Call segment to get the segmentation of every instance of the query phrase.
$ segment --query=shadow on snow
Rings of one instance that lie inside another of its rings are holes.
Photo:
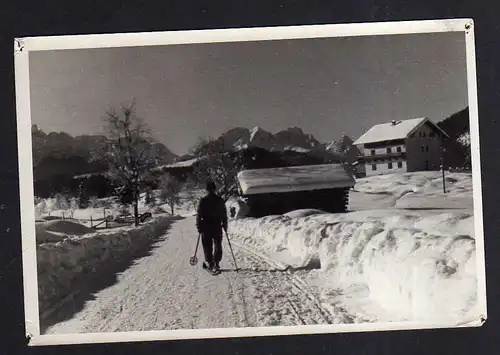
[[[56,304],[50,309],[40,315],[40,331],[43,335],[49,327],[61,322],[71,319],[73,316],[84,308],[86,302],[96,299],[96,293],[117,283],[119,275],[132,266],[138,261],[143,258],[151,255],[153,251],[159,247],[158,243],[166,239],[168,231],[175,222],[180,218],[176,218],[162,231],[160,236],[154,239],[149,243],[115,260],[105,268],[106,272],[92,273],[88,273],[81,275],[74,283],[72,287],[75,291],[61,300],[60,303]]]

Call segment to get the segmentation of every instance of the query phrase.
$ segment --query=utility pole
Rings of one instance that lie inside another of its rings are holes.
[[[444,157],[445,148],[442,145],[440,148],[441,157],[440,155],[441,164],[442,178],[443,189],[443,193],[446,193],[445,175]]]

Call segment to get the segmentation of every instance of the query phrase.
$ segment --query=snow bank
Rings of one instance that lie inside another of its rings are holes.
[[[77,284],[91,281],[95,274],[109,273],[117,263],[132,259],[137,251],[146,248],[165,232],[175,218],[162,216],[136,228],[132,227],[122,228],[109,233],[95,233],[69,237],[54,243],[46,243],[38,245],[37,250],[38,285],[40,311],[43,312],[64,298],[79,290]],[[56,223],[54,226],[68,228],[69,224]],[[45,226],[44,232],[49,229]]]
[[[342,215],[325,214],[309,210],[278,216],[269,216],[258,219],[250,218],[232,221],[229,229],[240,242],[266,253],[272,258],[294,267],[305,267],[321,263],[320,273],[323,280],[321,287],[324,293],[349,294],[350,290],[364,288],[369,301],[382,310],[386,319],[395,321],[414,320],[459,320],[465,318],[474,311],[476,296],[475,243],[473,228],[473,216],[469,213],[451,213],[429,214],[406,211],[355,212]],[[383,316],[379,313],[370,317],[380,320]]]
[[[70,236],[78,236],[86,234],[95,232],[95,230],[87,227],[78,223],[73,222],[65,220],[61,220],[57,220],[47,221],[46,222],[36,223],[36,238],[37,244],[58,242],[67,238]]]

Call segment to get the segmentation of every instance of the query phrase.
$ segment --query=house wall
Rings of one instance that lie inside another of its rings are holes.
[[[363,147],[363,155],[365,156],[378,155],[382,155],[387,154],[387,148],[390,148],[392,153],[393,153],[397,152],[397,148],[400,148],[402,152],[406,152],[406,148],[404,143],[401,144],[389,145],[382,147],[373,148],[367,147]]]
[[[366,177],[366,173],[365,164],[361,162],[359,162],[359,163],[355,165],[353,171],[354,169],[354,174],[356,178]]]
[[[365,164],[366,176],[372,176],[392,173],[405,172],[407,171],[407,162],[402,159],[397,160],[393,159],[391,160],[381,160],[371,163]],[[398,168],[398,162],[401,162],[402,166],[401,168]],[[392,169],[389,169],[389,162],[393,163],[392,164]],[[373,164],[376,164],[376,170],[372,169]]]
[[[341,213],[347,210],[349,192],[349,188],[336,188],[332,189],[323,189],[304,191],[299,191],[263,194],[245,195],[244,198],[249,208],[248,217],[262,217],[268,215],[283,214],[292,211],[302,209],[318,209],[326,212],[337,213]]]
[[[407,171],[407,167],[406,158],[403,156],[397,156],[397,153],[405,153],[406,151],[405,140],[395,140],[397,141],[379,142],[377,143],[364,145],[359,148],[365,157],[375,157],[363,163],[366,176],[370,176]],[[398,167],[398,162],[401,162],[401,168]],[[389,163],[392,163],[392,168],[389,168]],[[376,170],[373,170],[373,165],[376,165]],[[399,147],[401,151],[397,151]]]
[[[442,138],[441,133],[436,131],[430,124],[425,124],[415,131],[412,136],[407,137],[406,142],[407,159],[408,163],[407,170],[409,172],[415,171],[438,170],[440,169],[440,159],[441,153],[440,149],[442,142]],[[434,133],[433,138],[429,133]]]

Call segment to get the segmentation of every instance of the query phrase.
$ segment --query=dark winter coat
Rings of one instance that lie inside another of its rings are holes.
[[[225,203],[223,199],[215,194],[211,193],[201,198],[197,211],[197,219],[196,224],[198,232],[202,233],[211,232],[211,233],[218,232],[222,232],[221,228],[227,231],[228,218]]]

